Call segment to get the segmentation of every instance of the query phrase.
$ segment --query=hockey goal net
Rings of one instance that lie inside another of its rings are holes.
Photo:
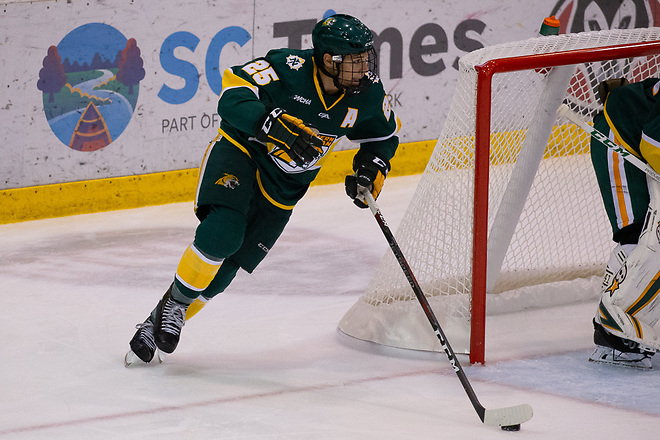
[[[595,308],[605,264],[613,246],[610,229],[589,156],[589,138],[580,129],[556,116],[556,110],[562,102],[589,121],[602,107],[596,94],[601,80],[624,77],[633,82],[657,75],[660,49],[660,27],[579,33],[536,38],[488,47],[465,55],[460,61],[458,82],[445,124],[429,162],[395,234],[402,249],[456,353],[470,353],[470,363],[484,363],[486,315],[593,300]],[[387,251],[363,295],[341,320],[339,329],[352,337],[395,347],[437,351],[442,349],[395,258]]]

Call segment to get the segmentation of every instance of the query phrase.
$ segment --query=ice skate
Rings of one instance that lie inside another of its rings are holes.
[[[589,359],[590,362],[598,363],[631,368],[642,370],[652,370],[651,354],[647,353],[636,353],[622,352],[609,347],[597,346]]]
[[[150,363],[158,351],[156,345],[154,335],[154,324],[148,319],[143,323],[136,325],[137,331],[129,343],[130,349],[125,356],[125,366],[128,367],[137,363]],[[162,362],[162,358],[159,352],[156,357],[159,363]]]
[[[157,306],[156,321],[154,327],[155,343],[158,348],[167,354],[172,353],[177,347],[180,337],[181,330],[185,323],[186,312],[189,305],[177,301],[172,298],[172,287],[171,285]]]
[[[642,346],[638,343],[615,336],[607,332],[602,325],[594,320],[594,341],[596,348],[588,360],[592,362],[644,370],[648,370],[652,369],[652,365],[651,358],[656,351]]]

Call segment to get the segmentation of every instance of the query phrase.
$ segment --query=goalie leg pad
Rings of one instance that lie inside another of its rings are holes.
[[[660,216],[658,210],[660,206],[660,190],[658,182],[649,179],[651,201],[639,242],[613,277],[610,283],[603,290],[596,319],[609,332],[617,336],[660,350],[660,340],[653,327],[660,319]]]
[[[605,291],[611,285],[614,280],[614,276],[618,273],[628,256],[636,246],[636,244],[623,244],[625,245],[618,244],[611,252],[606,268],[601,287],[601,292]]]
[[[612,303],[606,295],[600,301],[596,322],[603,326],[607,331],[613,335],[626,340],[632,341],[640,345],[641,349],[653,352],[660,349],[660,340],[656,332],[653,327],[643,321],[628,313],[623,309]]]

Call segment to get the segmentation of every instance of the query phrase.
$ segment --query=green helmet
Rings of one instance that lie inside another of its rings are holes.
[[[349,15],[341,14],[335,14],[317,23],[312,32],[312,39],[315,55],[317,59],[322,58],[323,54],[328,53],[332,55],[343,55],[367,52],[369,50],[373,48],[373,35],[369,28],[356,18]]]
[[[315,60],[317,65],[323,73],[332,78],[336,87],[350,95],[358,94],[367,89],[375,76],[377,69],[376,56],[373,35],[370,29],[355,17],[344,14],[335,14],[317,23],[312,32],[312,40]],[[331,54],[333,61],[338,66],[342,63],[345,55],[368,53],[368,71],[357,86],[342,86],[338,79],[338,75],[330,73],[326,68],[323,61],[323,56],[327,53]]]

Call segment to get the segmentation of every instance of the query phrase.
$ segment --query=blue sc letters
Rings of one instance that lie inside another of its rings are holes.
[[[194,53],[201,40],[191,32],[181,31],[172,34],[166,38],[161,47],[160,54],[160,62],[163,69],[170,74],[183,78],[185,85],[179,89],[174,89],[163,83],[158,94],[159,98],[167,103],[176,105],[185,103],[194,97],[197,92],[201,75],[195,65],[187,61],[177,58],[174,53],[176,48],[183,47]],[[207,50],[205,60],[205,72],[207,81],[210,87],[216,95],[220,94],[222,87],[222,74],[219,68],[219,58],[224,47],[231,42],[236,43],[242,47],[252,38],[249,32],[243,28],[235,26],[229,26],[219,31],[212,39]]]

